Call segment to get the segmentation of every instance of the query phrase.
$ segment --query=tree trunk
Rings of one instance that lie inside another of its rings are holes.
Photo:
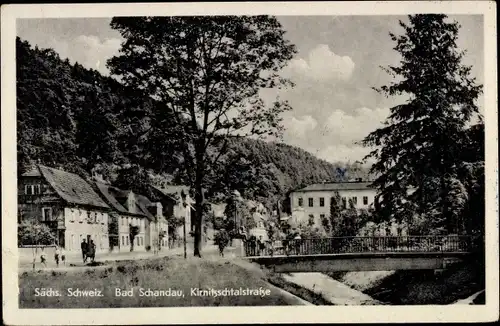
[[[203,188],[203,183],[205,172],[204,149],[205,144],[204,140],[200,140],[196,145],[196,165],[195,186],[194,184],[195,192],[195,203],[194,236],[194,257],[201,257],[201,248],[203,216],[204,197]]]
[[[203,215],[203,192],[201,185],[196,185],[195,204],[195,209],[194,234],[194,257],[201,257],[201,235]]]
[[[36,264],[37,249],[39,248],[36,247],[34,248],[32,248],[33,256],[33,264],[32,262],[33,271],[35,270]]]

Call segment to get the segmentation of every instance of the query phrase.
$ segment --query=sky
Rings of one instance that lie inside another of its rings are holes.
[[[283,136],[284,142],[304,149],[323,159],[332,162],[354,162],[362,159],[369,151],[356,143],[381,125],[389,113],[389,108],[400,103],[403,99],[387,98],[371,88],[388,84],[392,79],[380,67],[399,64],[400,56],[393,48],[394,44],[388,33],[403,34],[398,20],[408,21],[406,16],[378,16],[288,16],[278,17],[287,38],[297,47],[298,53],[290,62],[283,73],[295,82],[295,88],[281,91],[263,92],[263,96],[273,98],[278,95],[289,102],[293,109],[283,115],[286,130]],[[122,40],[121,35],[110,27],[110,18],[66,18],[62,19],[17,19],[17,35],[27,41],[42,48],[53,48],[63,59],[68,58],[72,63],[77,62],[88,68],[93,68],[104,74],[110,74],[105,65],[106,60],[117,54]],[[461,25],[459,32],[458,47],[466,52],[463,63],[472,66],[472,75],[480,83],[484,83],[484,54],[483,17],[479,15],[449,16]],[[478,105],[483,111],[484,105],[481,97]]]

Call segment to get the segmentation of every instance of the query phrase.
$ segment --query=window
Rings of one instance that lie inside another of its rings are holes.
[[[357,197],[352,197],[352,201],[354,205],[357,205]]]
[[[40,184],[36,184],[38,185],[34,185],[33,188],[34,188],[33,191],[34,194],[40,194],[41,192],[41,188]]]
[[[72,222],[74,221],[75,217],[75,211],[74,209],[70,209],[69,214],[69,221]]]
[[[30,185],[25,185],[25,194],[28,195],[32,195],[33,193],[32,186]]]
[[[90,223],[91,219],[91,212],[89,211],[87,211],[87,223]]]
[[[125,218],[122,217],[121,220],[121,225],[124,225],[125,223]]]
[[[125,238],[122,234],[122,246],[126,245],[125,244]]]
[[[324,197],[320,197],[320,206],[323,207],[325,206],[324,203],[325,205],[324,201]]]
[[[128,236],[124,236],[126,237],[126,245],[129,245],[129,237]]]
[[[346,197],[342,197],[342,205],[345,209],[347,206],[347,198]]]
[[[98,223],[98,212],[94,212],[94,223]]]
[[[43,207],[45,208],[42,208],[42,216],[41,221],[51,221],[52,219],[52,208],[48,207],[50,208]]]
[[[368,205],[368,196],[363,196],[363,205]]]
[[[78,211],[79,213],[79,221],[81,222],[83,219],[83,214],[82,210],[79,209]]]
[[[302,207],[303,205],[303,198],[301,197],[299,198],[298,199],[298,206]]]
[[[308,198],[308,205],[309,207],[313,207],[313,198]]]
[[[320,214],[320,216],[321,220],[325,219],[325,214]]]

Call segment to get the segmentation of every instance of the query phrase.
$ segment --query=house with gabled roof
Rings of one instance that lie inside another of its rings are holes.
[[[21,175],[18,180],[18,222],[28,219],[35,219],[49,226],[53,231],[56,237],[56,242],[68,252],[77,252],[81,250],[80,245],[83,239],[94,241],[97,252],[109,250],[108,224],[109,214],[113,209],[105,202],[88,182],[76,174],[38,164],[33,169]]]
[[[151,217],[155,218],[146,224],[146,237],[148,245],[152,247],[157,246],[158,250],[165,247],[168,248],[168,237],[169,225],[167,220],[163,213],[164,209],[162,203],[159,201],[152,202],[148,197],[141,195],[137,195],[138,202],[144,211],[147,210],[151,213]]]
[[[110,224],[110,243],[113,251],[129,251],[133,249],[136,251],[142,251],[146,250],[148,246],[151,248],[158,243],[159,232],[162,230],[168,231],[168,224],[164,225],[166,221],[163,217],[162,206],[159,202],[153,203],[147,197],[137,194],[130,190],[123,190],[105,183],[99,182],[95,182],[96,187],[102,196],[114,211],[111,215]],[[133,227],[137,227],[138,233],[134,235],[130,234]]]
[[[145,238],[146,220],[153,217],[147,216],[148,212],[143,212],[136,201],[135,194],[129,190],[123,190],[101,182],[95,182],[96,188],[108,204],[114,211],[110,216],[110,249],[113,251],[131,251],[132,247],[136,251],[141,251],[145,250]],[[131,228],[134,226],[138,227],[138,235],[131,235]],[[134,243],[132,245],[132,239]]]
[[[190,196],[190,190],[188,186],[168,185],[159,187],[157,186],[152,186],[152,189],[155,193],[163,206],[165,218],[171,217],[184,218],[185,221],[187,237],[194,232],[194,226],[191,219],[195,210],[193,206],[194,201]],[[176,233],[181,239],[183,236],[183,225],[171,230],[171,231]]]

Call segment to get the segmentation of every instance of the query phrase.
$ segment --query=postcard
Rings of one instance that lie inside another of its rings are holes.
[[[126,3],[2,5],[2,242],[4,317],[7,325],[280,323],[498,321],[498,122],[495,1],[340,2]]]

